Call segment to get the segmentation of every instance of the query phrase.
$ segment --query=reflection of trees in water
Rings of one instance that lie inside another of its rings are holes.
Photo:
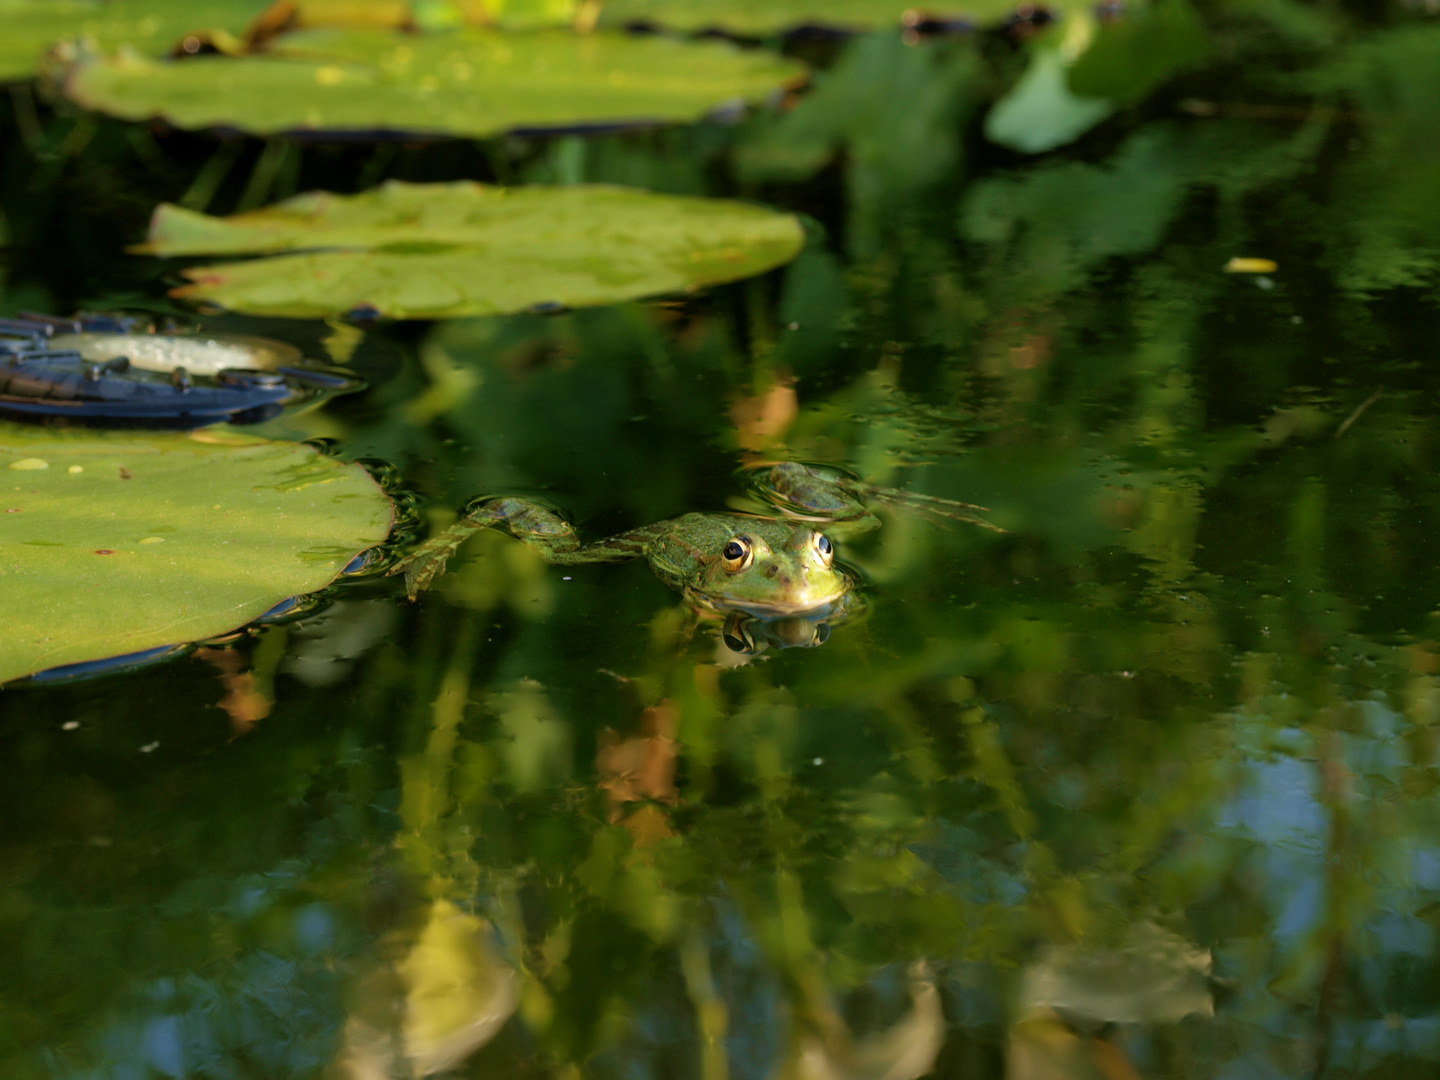
[[[847,199],[828,223],[864,217],[857,240],[818,241],[780,278],[690,301],[436,327],[366,407],[324,420],[345,444],[398,461],[439,506],[487,489],[550,490],[595,534],[724,504],[737,455],[756,432],[803,460],[842,462],[869,481],[993,506],[1006,538],[897,518],[845,550],[867,580],[867,618],[834,626],[824,648],[773,648],[744,665],[720,665],[713,633],[686,640],[671,598],[641,567],[586,568],[563,578],[501,535],[476,538],[433,598],[349,635],[292,627],[285,655],[256,662],[272,708],[235,741],[210,669],[192,660],[88,687],[4,693],[0,739],[16,769],[1,796],[0,977],[11,990],[0,1053],[7,1075],[302,1075],[350,1064],[401,1073],[449,1065],[468,1075],[916,1076],[940,1031],[936,1075],[1044,1076],[1423,1071],[1438,1051],[1432,908],[1440,896],[1433,730],[1440,715],[1435,604],[1431,311],[1414,299],[1428,284],[1432,224],[1410,188],[1425,167],[1427,29],[1377,35],[1290,89],[1300,115],[1257,118],[1227,104],[1154,122],[1124,115],[1073,154],[997,171],[979,148],[961,177],[953,102],[920,113],[948,124],[936,188],[901,213],[875,142],[846,157]],[[596,176],[661,175],[675,142],[597,139],[586,157]],[[1112,1010],[1072,965],[1106,972],[1157,1012]],[[821,157],[885,131],[885,116],[825,127]],[[1269,284],[1220,269],[1235,255],[1274,258]],[[794,377],[795,408],[746,409]],[[1272,92],[1236,74],[1240,105]],[[1182,1007],[1159,1009],[1168,972]]]

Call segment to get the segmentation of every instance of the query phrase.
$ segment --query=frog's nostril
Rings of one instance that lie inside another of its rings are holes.
[[[766,569],[766,575],[767,579],[774,580],[779,572],[779,567],[774,565],[771,566]]]

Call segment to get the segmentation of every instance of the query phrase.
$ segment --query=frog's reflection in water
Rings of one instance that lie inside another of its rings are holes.
[[[829,640],[833,629],[862,615],[866,605],[857,593],[851,591],[837,601],[806,611],[776,612],[759,612],[753,609],[709,608],[708,614],[723,618],[718,635],[725,649],[738,660],[759,656],[771,650],[818,647]],[[696,613],[702,619],[708,611],[702,610]]]
[[[771,649],[810,648],[824,644],[830,637],[832,616],[797,615],[774,618],[764,618],[747,613],[735,612],[726,617],[721,633],[721,639],[731,652],[747,656],[757,656]]]

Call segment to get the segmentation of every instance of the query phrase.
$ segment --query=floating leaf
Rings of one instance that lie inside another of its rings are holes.
[[[0,81],[12,81],[33,76],[44,53],[59,41],[84,37],[106,50],[124,45],[133,50],[157,54],[168,52],[189,33],[240,32],[265,6],[263,0],[115,0],[105,3],[82,0],[0,0]]]
[[[577,13],[578,0],[360,0],[277,0],[256,24],[256,37],[262,40],[281,32],[324,26],[359,26],[430,30],[465,26],[495,26],[512,29],[571,25]]]
[[[195,435],[36,428],[0,423],[0,669],[0,682],[51,668],[216,636],[247,623],[290,596],[322,589],[360,552],[386,539],[391,524],[392,504],[361,467],[325,457],[309,446],[207,432]]]
[[[203,56],[177,62],[121,54],[80,56],[63,72],[64,92],[82,106],[128,119],[162,118],[181,128],[228,127],[261,134],[289,132],[401,132],[474,137],[496,136],[508,131],[695,121],[723,106],[761,100],[803,77],[804,66],[763,51],[744,51],[722,42],[690,42],[654,36],[578,34],[560,30],[508,35],[470,29],[417,36],[353,29],[304,31],[279,38],[265,55],[239,57]]]
[[[221,220],[166,204],[157,209],[146,250],[159,255],[297,253],[184,271],[192,282],[172,294],[254,314],[306,317],[370,308],[388,316],[433,318],[517,312],[542,305],[585,306],[683,290],[754,275],[791,260],[804,242],[801,226],[795,216],[735,201],[675,196],[602,185],[505,189],[468,182],[426,185],[392,182],[357,196],[309,193],[262,210]]]
[[[933,5],[917,4],[910,0],[831,0],[825,3],[814,0],[606,0],[599,17],[601,26],[622,26],[634,23],[648,23],[678,30],[693,31],[717,28],[739,34],[767,35],[807,26],[863,31],[899,26],[908,13],[948,21],[986,23],[1003,17],[1015,9],[1015,0],[951,0]]]

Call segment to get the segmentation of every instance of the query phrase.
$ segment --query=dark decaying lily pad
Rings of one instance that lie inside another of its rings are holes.
[[[356,391],[365,385],[347,372],[296,365],[297,353],[281,343],[252,338],[219,339],[132,332],[108,316],[67,320],[37,316],[0,320],[0,416],[95,425],[188,429],[220,422],[253,423],[278,415],[284,406],[314,399],[317,394]],[[291,354],[290,367],[276,362]],[[197,362],[210,365],[204,371],[192,366]]]

